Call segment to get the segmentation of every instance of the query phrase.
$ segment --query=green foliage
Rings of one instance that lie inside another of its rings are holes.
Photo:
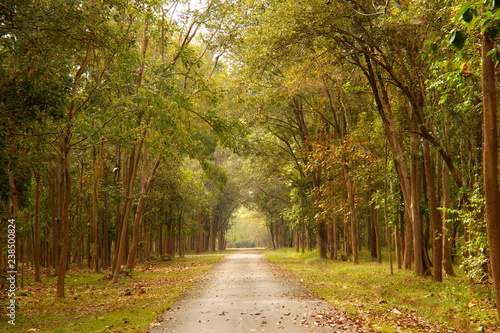
[[[262,213],[250,210],[242,205],[232,215],[230,221],[231,225],[227,235],[228,247],[242,248],[247,247],[264,247],[268,245],[267,239],[266,220]]]
[[[452,34],[450,41],[450,44],[458,50],[462,50],[465,44],[466,38],[467,40],[467,35],[465,31],[463,30],[455,30]]]
[[[461,20],[466,27],[469,33],[471,33],[478,28],[482,34],[486,34],[491,40],[495,40],[499,30],[500,22],[500,12],[497,10],[500,5],[497,0],[488,0],[484,2],[478,1],[479,2],[471,1],[463,3],[460,8],[459,16],[457,17],[457,21]],[[460,37],[456,33],[453,35],[457,37],[455,43],[451,43],[458,49],[462,49],[466,36],[466,32],[461,30]]]
[[[486,221],[484,217],[484,208],[485,204],[484,197],[479,187],[476,187],[469,197],[470,201],[466,206],[458,210],[454,210],[451,212],[466,228],[469,235],[463,246],[463,259],[461,267],[467,274],[470,280],[479,283],[488,283],[490,275],[488,265],[489,267],[488,243],[486,231]]]
[[[467,23],[470,23],[477,15],[477,11],[476,9],[471,7],[467,7],[463,13],[462,16],[462,20]]]

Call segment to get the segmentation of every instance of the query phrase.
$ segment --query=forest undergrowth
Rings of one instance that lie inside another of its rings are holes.
[[[4,320],[0,321],[0,332],[96,332],[145,332],[150,324],[178,298],[197,281],[203,277],[203,273],[221,259],[223,255],[215,254],[174,258],[168,261],[154,261],[139,265],[132,275],[124,276],[117,284],[110,284],[111,272],[95,273],[88,269],[79,269],[72,267],[67,274],[67,295],[64,299],[55,295],[55,277],[51,277],[48,269],[41,282],[33,282],[33,273],[26,270],[24,285],[17,293],[18,306],[15,326],[10,325]],[[0,293],[0,299],[5,297]]]
[[[297,252],[290,248],[286,249],[264,251],[266,257],[292,276],[299,280],[311,290],[341,310],[345,311],[351,316],[359,319],[367,325],[379,332],[500,332],[500,328],[496,322],[496,311],[492,286],[481,284],[469,284],[465,274],[458,269],[456,277],[446,276],[442,283],[435,282],[429,277],[418,277],[411,271],[394,268],[394,274],[390,275],[390,268],[388,260],[381,264],[371,261],[368,252],[361,252],[360,264],[354,265],[349,261],[338,261],[319,259],[316,251]]]

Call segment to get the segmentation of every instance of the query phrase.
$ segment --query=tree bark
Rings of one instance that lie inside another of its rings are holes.
[[[103,233],[102,240],[102,267],[105,271],[110,267],[110,251],[109,228],[109,206],[108,193],[106,190],[103,194],[103,212],[102,235]],[[108,187],[109,171],[108,167],[103,169],[104,173],[103,177],[104,179],[104,187],[106,188]]]
[[[150,120],[150,116],[148,116],[142,136],[139,140],[138,144],[132,149],[129,162],[129,169],[126,186],[126,194],[122,218],[120,238],[117,249],[117,254],[116,263],[113,268],[113,277],[111,283],[115,283],[118,281],[121,265],[126,264],[127,258],[127,248],[128,222],[132,206],[134,183],[138,167],[139,158],[141,153],[144,140]],[[144,29],[142,42],[140,47],[141,57],[141,62],[138,70],[136,84],[136,92],[139,90],[143,82],[146,54],[149,42],[148,31],[148,25],[146,22]],[[141,122],[141,116],[138,120],[138,126]]]
[[[12,172],[10,164],[8,167],[9,185],[9,192],[10,190],[9,197],[9,209],[10,217],[14,219],[17,219],[18,214],[19,210],[19,191],[17,187],[16,181],[13,173]]]
[[[35,274],[34,281],[37,282],[41,281],[40,267],[41,265],[41,257],[42,253],[41,251],[40,228],[40,191],[41,193],[40,186],[40,174],[38,170],[35,173],[35,214],[34,237],[34,262]]]
[[[379,221],[378,212],[375,203],[373,203],[372,206],[372,213],[371,211],[373,224],[375,239],[376,259],[378,263],[381,263],[382,261],[381,247],[379,227]]]
[[[136,146],[132,150],[130,154],[128,166],[128,171],[126,175],[126,184],[125,201],[123,206],[123,210],[121,222],[121,229],[119,242],[116,255],[116,263],[113,269],[113,277],[110,283],[115,283],[118,281],[121,265],[126,263],[126,249],[127,245],[128,223],[132,206],[134,185],[134,179],[135,181],[138,165],[139,157],[141,153],[144,140],[144,138],[141,138]]]
[[[56,293],[58,297],[64,297],[65,278],[70,252],[70,215],[71,193],[72,182],[71,167],[71,153],[72,147],[71,143],[72,133],[72,122],[78,109],[77,104],[77,97],[81,79],[88,66],[89,61],[93,51],[93,47],[88,44],[84,58],[73,78],[73,83],[72,87],[70,104],[66,114],[67,125],[62,135],[60,149],[59,153],[62,166],[63,182],[61,182],[60,195],[61,200],[59,203],[61,206],[61,237],[62,243],[58,268]]]
[[[130,247],[126,265],[125,270],[132,270],[134,267],[137,250],[141,236],[140,230],[143,223],[145,209],[145,205],[144,201],[149,193],[157,170],[159,166],[161,161],[161,157],[158,157],[154,164],[149,177],[147,177],[148,161],[148,154],[146,149],[144,149],[143,160],[143,165],[141,185],[141,193],[137,207],[133,227],[133,235],[132,242]]]
[[[50,263],[53,268],[57,271],[59,258],[59,242],[58,244],[59,236],[60,207],[57,203],[61,201],[58,200],[58,190],[60,188],[58,176],[59,172],[57,166],[54,174],[54,178],[49,180],[49,188],[51,212],[51,223],[52,221],[51,230]]]
[[[425,169],[425,175],[428,195],[429,201],[430,217],[432,229],[433,263],[433,280],[435,281],[442,282],[443,278],[442,271],[443,245],[443,229],[441,217],[438,208],[438,202],[435,183],[434,166],[431,154],[429,142],[425,141],[423,145],[423,150]]]
[[[325,222],[324,221],[320,221],[319,223],[318,221],[317,240],[320,258],[325,259],[327,259],[328,242],[327,241],[327,227]]]
[[[92,202],[92,235],[93,241],[91,259],[92,257],[92,265],[95,272],[99,272],[99,255],[98,251],[99,247],[99,218],[98,214],[99,208],[99,180],[102,174],[103,165],[104,161],[103,157],[104,151],[104,144],[102,143],[100,148],[99,157],[94,157],[94,172],[93,179]]]
[[[481,54],[482,64],[482,82],[483,104],[483,165],[484,191],[486,206],[486,214],[488,237],[488,241],[490,248],[490,258],[496,299],[496,303],[500,305],[500,192],[498,182],[498,122],[496,92],[495,71],[495,64],[488,52],[494,49],[495,45],[486,32],[482,37],[482,50]],[[500,316],[500,306],[497,306],[498,315]]]
[[[420,158],[419,154],[420,150],[420,139],[418,135],[412,133],[410,139],[411,170],[411,184],[410,189],[411,195],[410,206],[411,220],[413,223],[413,245],[415,272],[417,276],[424,276],[424,266],[422,252],[422,228],[420,216]]]
[[[412,208],[414,203],[412,203],[415,194],[412,190],[412,184],[408,164],[405,158],[403,143],[400,140],[395,118],[392,112],[387,90],[384,84],[380,73],[376,73],[372,65],[372,61],[367,54],[365,57],[366,65],[366,69],[365,74],[368,80],[373,93],[376,107],[382,121],[388,145],[392,154],[401,190],[404,206],[406,220],[404,232],[405,232],[405,256],[404,263],[407,270],[411,265],[411,257],[407,250],[414,246],[408,242],[409,237],[413,237],[414,215]]]
[[[71,171],[71,147],[70,143],[71,135],[71,130],[68,124],[68,127],[63,135],[61,150],[62,156],[64,175],[64,182],[62,182],[61,192],[63,193],[62,212],[61,210],[62,226],[61,235],[62,245],[60,253],[60,258],[58,268],[57,283],[56,292],[58,297],[65,297],[65,277],[68,264],[70,245],[70,211],[72,178]]]
[[[357,220],[354,184],[349,172],[349,167],[344,163],[344,176],[348,199],[349,206],[350,220],[350,238],[352,250],[352,260],[353,264],[359,264],[358,245]]]
[[[451,222],[449,222],[449,214],[447,210],[450,208],[450,193],[449,178],[448,169],[446,164],[442,163],[442,187],[443,191],[442,196],[442,202],[443,208],[442,215],[442,219],[445,226],[443,230],[443,267],[446,274],[450,276],[455,276],[454,270],[452,262],[452,255],[450,237]]]
[[[208,251],[211,252],[215,251],[215,217],[216,211],[215,213],[216,208],[213,203],[212,205],[211,203],[210,210],[209,224],[208,243]]]

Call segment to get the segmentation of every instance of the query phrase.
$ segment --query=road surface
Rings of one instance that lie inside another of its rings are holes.
[[[363,328],[356,322],[347,318],[345,314],[336,310],[289,276],[287,276],[278,268],[257,251],[243,250],[228,254],[209,271],[209,277],[197,285],[178,301],[160,317],[159,321],[150,327],[150,333],[168,332],[183,333],[212,332],[223,333],[255,332],[278,332],[295,333],[318,332],[374,332]]]

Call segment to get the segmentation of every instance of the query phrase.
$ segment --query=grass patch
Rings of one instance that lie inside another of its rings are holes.
[[[296,253],[292,248],[273,251],[264,251],[266,257],[299,279],[310,289],[339,309],[347,312],[352,316],[360,319],[373,329],[380,332],[459,332],[499,332],[492,291],[489,286],[468,284],[466,276],[458,271],[458,277],[446,277],[443,283],[433,282],[430,278],[418,277],[411,271],[399,270],[395,269],[395,274],[390,276],[389,263],[380,264],[369,261],[367,253],[362,253],[361,263],[355,266],[351,263],[320,259],[317,252]]]
[[[210,255],[175,258],[171,261],[150,263],[137,267],[132,276],[123,276],[117,284],[110,284],[110,272],[97,274],[87,270],[69,270],[66,279],[66,298],[59,298],[55,296],[56,277],[45,277],[41,283],[32,282],[33,276],[25,276],[25,287],[16,293],[19,306],[16,313],[16,326],[9,325],[3,312],[0,323],[0,332],[25,332],[29,331],[46,332],[144,332],[152,322],[189,288],[202,277],[204,272],[222,258],[223,254],[210,254]]]

